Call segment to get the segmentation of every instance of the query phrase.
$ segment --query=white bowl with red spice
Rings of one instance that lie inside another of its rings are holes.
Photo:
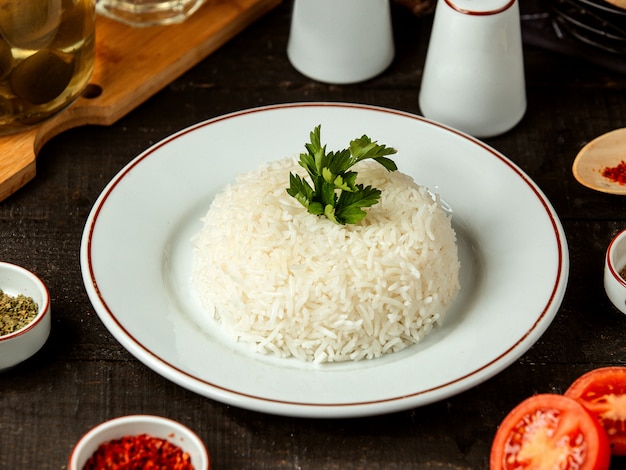
[[[0,371],[11,368],[29,358],[42,348],[49,336],[51,328],[51,304],[48,289],[38,276],[20,266],[0,261]]]
[[[124,464],[129,465],[131,461],[135,465],[123,468],[142,468],[149,464],[153,464],[155,468],[167,468],[171,470],[208,470],[210,466],[209,454],[203,442],[195,433],[185,426],[173,420],[159,416],[145,415],[131,415],[115,418],[100,424],[89,431],[78,441],[69,458],[68,470],[87,470],[103,468],[116,468]]]
[[[604,283],[606,294],[617,309],[626,315],[626,228],[614,237],[610,243],[606,252],[604,275]]]

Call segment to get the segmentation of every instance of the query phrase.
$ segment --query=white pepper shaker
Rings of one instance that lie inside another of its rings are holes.
[[[343,84],[361,82],[374,77],[384,71],[391,63],[395,54],[389,0],[294,0],[287,51],[290,62],[301,73],[315,80],[328,83]]]
[[[526,110],[526,97],[519,6],[517,0],[438,0],[424,68],[419,98],[420,109],[425,117],[449,126],[478,138],[491,137],[502,134],[513,128],[522,118]]]

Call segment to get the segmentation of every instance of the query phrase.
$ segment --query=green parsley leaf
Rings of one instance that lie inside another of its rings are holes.
[[[365,135],[350,142],[348,149],[326,153],[326,146],[321,144],[321,128],[319,124],[310,134],[310,142],[304,145],[308,153],[301,153],[299,163],[307,172],[314,186],[299,176],[290,172],[290,185],[286,192],[297,200],[312,214],[325,216],[332,221],[339,224],[354,224],[362,220],[367,215],[363,208],[372,206],[378,202],[381,196],[381,190],[356,183],[357,173],[348,170],[358,162],[367,159],[373,159],[389,171],[397,170],[396,164],[388,156],[398,152],[393,148],[378,144]]]
[[[288,194],[297,199],[302,205],[308,209],[310,204],[313,199],[313,190],[307,182],[298,175],[290,174],[290,188],[287,189]]]

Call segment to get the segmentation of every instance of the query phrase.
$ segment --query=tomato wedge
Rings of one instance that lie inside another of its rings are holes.
[[[626,367],[613,366],[593,370],[579,377],[569,388],[565,393],[566,396],[573,398],[580,402],[593,414],[599,419],[607,434],[614,455],[626,455]]]
[[[544,469],[573,470],[605,470],[609,468],[611,455],[607,436],[599,422],[582,404],[571,398],[556,394],[539,394],[524,400],[505,417],[496,433],[492,446],[490,457],[490,470],[540,470]]]

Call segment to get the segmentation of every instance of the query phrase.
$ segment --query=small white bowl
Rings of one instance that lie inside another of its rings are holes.
[[[626,280],[620,276],[620,272],[626,265],[626,229],[615,236],[610,243],[606,253],[604,275],[604,285],[606,293],[611,301],[622,313],[626,314]]]
[[[194,470],[209,470],[210,466],[209,454],[204,444],[198,436],[192,431],[178,422],[163,417],[147,415],[130,415],[112,419],[100,424],[89,431],[78,441],[71,454],[69,460],[68,470],[82,470],[88,460],[92,456],[99,446],[112,440],[119,439],[125,436],[135,436],[145,434],[158,439],[164,439],[179,447],[190,456]]]
[[[0,336],[0,371],[13,367],[36,353],[45,343],[50,334],[51,324],[51,309],[49,292],[44,283],[35,275],[29,271],[19,266],[4,262],[0,262],[0,288],[4,293],[14,297],[21,294],[31,298],[38,304],[38,314],[28,325],[19,330],[7,335]]]

